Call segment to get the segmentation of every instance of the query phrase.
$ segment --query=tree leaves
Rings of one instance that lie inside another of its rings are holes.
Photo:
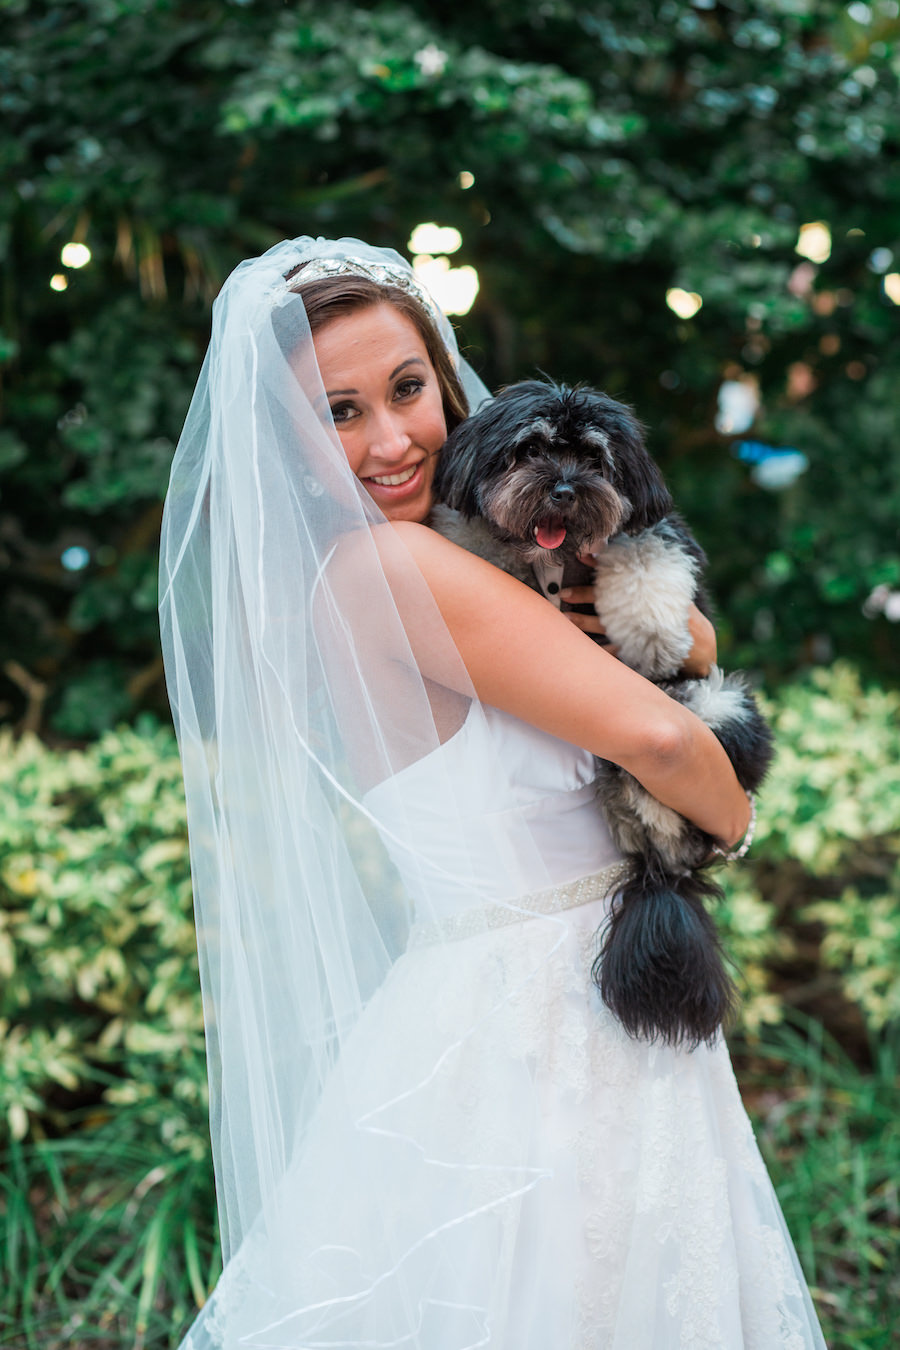
[[[72,695],[82,713],[62,713],[70,680],[97,691],[116,668],[120,687],[164,708],[163,689],[151,679],[156,640],[142,620],[166,471],[207,337],[210,301],[234,264],[285,236],[350,234],[402,248],[415,224],[432,218],[461,230],[460,261],[478,268],[482,290],[460,336],[490,385],[544,371],[599,384],[636,404],[679,500],[709,550],[728,659],[784,672],[831,648],[853,652],[890,678],[894,631],[885,612],[862,613],[873,586],[894,581],[900,472],[892,393],[900,374],[897,314],[882,277],[900,266],[897,55],[900,23],[891,6],[775,0],[699,5],[688,0],[515,3],[511,0],[463,0],[443,9],[419,0],[354,3],[70,0],[52,8],[7,3],[0,59],[0,102],[6,130],[0,164],[13,189],[0,200],[0,369],[0,552],[8,583],[0,608],[0,669],[11,659],[46,685],[50,725],[87,735],[102,698]],[[776,498],[752,480],[713,425],[719,383],[744,375],[757,379],[762,402],[753,437],[802,450],[811,470]],[[829,224],[832,255],[799,275],[798,229],[812,219]],[[703,309],[684,322],[665,306],[668,289],[701,294]],[[16,718],[25,711],[21,687],[0,677],[0,700]],[[87,267],[67,269],[59,255],[70,240],[92,250]],[[89,566],[71,573],[60,560],[71,545],[88,551]],[[791,557],[794,571],[776,580],[768,558]]]

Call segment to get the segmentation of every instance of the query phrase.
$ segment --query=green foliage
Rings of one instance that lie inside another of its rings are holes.
[[[482,292],[462,327],[463,342],[491,385],[543,370],[600,383],[637,404],[682,505],[709,550],[730,661],[784,673],[838,650],[893,679],[891,620],[864,604],[875,587],[900,588],[900,466],[892,392],[900,375],[897,318],[882,281],[898,255],[898,43],[900,23],[892,0],[849,8],[838,0],[748,0],[699,6],[687,0],[554,0],[530,7],[505,0],[320,5],[312,1],[67,0],[60,5],[6,4],[0,60],[4,130],[0,167],[13,189],[0,200],[1,551],[8,584],[0,608],[0,698],[9,716],[46,717],[61,735],[85,736],[143,705],[164,707],[151,602],[154,546],[166,470],[206,341],[209,302],[234,263],[286,235],[347,233],[402,247],[415,223],[433,218],[462,230],[460,260],[478,267]],[[724,375],[756,378],[763,402],[752,436],[803,450],[811,466],[792,488],[769,493],[728,453],[735,438],[714,429],[715,394]],[[797,227],[816,218],[830,223],[832,254],[798,272]],[[690,322],[677,319],[664,300],[672,285],[702,294],[704,306]],[[60,249],[70,239],[89,245],[92,261],[79,270],[60,264]],[[111,671],[119,677],[113,705],[95,695]],[[62,556],[72,546],[85,550],[83,570],[67,569]]]
[[[900,1295],[900,1214],[896,1184],[900,1159],[900,1128],[896,1108],[900,1053],[896,1029],[872,1042],[872,1068],[861,1069],[815,1022],[795,1017],[745,1046],[738,1040],[732,1046],[746,1104],[757,1127],[758,1139],[809,1282],[830,1350],[889,1350],[896,1338],[895,1315]]]
[[[836,665],[784,690],[767,708],[776,737],[777,759],[762,791],[757,839],[747,860],[724,875],[727,896],[724,919],[732,951],[749,990],[744,1016],[750,1028],[781,1017],[780,992],[796,1003],[839,992],[872,1029],[900,1020],[900,694],[874,687],[862,688],[858,675],[847,665]],[[837,1029],[847,1030],[846,1008]]]
[[[3,975],[0,1109],[13,1139],[54,1130],[76,1108],[90,1109],[87,1124],[92,1128],[127,1106],[134,1130],[158,1137],[172,1154],[206,1155],[205,1059],[180,764],[171,733],[149,727],[108,733],[84,752],[52,753],[31,738],[14,745],[7,734],[0,759],[5,809],[0,826],[0,969]]]
[[[0,1017],[3,1021],[0,1109],[14,1138],[51,1131],[74,1109],[89,1103],[95,1122],[127,1105],[137,1128],[155,1132],[173,1150],[197,1156],[206,1149],[202,1030],[180,765],[172,733],[149,725],[107,733],[84,751],[53,752],[31,739],[4,742],[0,773],[6,807],[0,826]],[[781,1018],[784,1006],[828,995],[819,1009],[839,1033],[882,1028],[900,1015],[900,693],[864,687],[851,667],[838,666],[786,687],[768,707],[779,749],[762,795],[757,839],[747,860],[724,870],[723,928],[746,987],[744,1023],[748,1032]]]
[[[0,1296],[0,1339],[4,1346],[51,1350],[56,1346],[170,1345],[174,1327],[187,1321],[214,1282],[221,1264],[214,1229],[204,1044],[180,763],[173,737],[146,720],[136,728],[109,732],[84,751],[50,752],[34,738],[1,740],[0,769],[5,812],[0,824],[0,1129],[3,1158],[0,1191],[0,1258],[6,1276]]]
[[[13,1142],[0,1150],[0,1253],[6,1278],[0,1291],[0,1338],[5,1350],[62,1350],[62,1346],[93,1350],[103,1347],[176,1347],[180,1341],[177,1330],[192,1320],[221,1271],[221,1256],[214,1235],[212,1180],[210,1158],[170,1152],[161,1140],[134,1129],[126,1108],[115,1117],[94,1125],[89,1133],[23,1144]]]
[[[136,728],[108,732],[83,751],[50,751],[33,738],[2,742],[0,772],[5,808],[0,825],[0,1195],[0,1262],[9,1276],[0,1295],[0,1340],[12,1350],[47,1350],[62,1344],[170,1346],[216,1279],[220,1261],[214,1235],[203,1039],[180,768],[172,733],[146,720]],[[785,687],[768,706],[781,750],[762,797],[759,833],[749,861],[727,869],[723,927],[746,984],[740,1077],[761,1127],[761,1142],[834,1347],[886,1350],[900,1249],[900,1222],[894,1185],[900,1154],[895,1108],[897,1011],[900,1000],[900,694],[862,685],[852,669],[840,666]],[[791,1006],[798,1003],[824,1017],[859,1057],[875,1045],[871,1074],[810,1025],[798,1035]]]

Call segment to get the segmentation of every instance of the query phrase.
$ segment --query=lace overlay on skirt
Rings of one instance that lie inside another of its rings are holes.
[[[612,876],[605,872],[515,903],[524,914],[493,906],[422,932],[368,1007],[325,1095],[315,1129],[299,1144],[286,1181],[223,1276],[184,1350],[395,1346],[448,1350],[797,1350],[824,1348],[807,1289],[739,1096],[724,1043],[688,1052],[631,1040],[603,1005],[589,974]],[[459,1008],[468,1007],[475,1033],[459,1036]]]

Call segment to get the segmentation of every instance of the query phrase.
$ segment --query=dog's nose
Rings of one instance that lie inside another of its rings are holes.
[[[550,492],[550,498],[555,504],[562,505],[571,505],[575,499],[575,490],[570,483],[562,482],[558,482]]]

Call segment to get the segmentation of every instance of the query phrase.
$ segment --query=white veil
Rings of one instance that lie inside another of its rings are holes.
[[[475,1343],[499,1291],[506,1257],[496,1215],[541,1179],[527,1159],[533,1102],[527,1073],[499,1086],[491,1050],[491,1019],[535,974],[530,966],[495,990],[476,990],[471,1006],[451,991],[454,954],[440,922],[464,890],[473,909],[499,900],[479,874],[485,847],[503,860],[512,897],[547,884],[524,814],[484,818],[479,848],[471,848],[471,784],[505,802],[508,784],[486,733],[461,777],[435,752],[465,722],[481,718],[467,675],[420,573],[346,463],[322,387],[302,298],[287,287],[284,275],[309,258],[411,271],[399,255],[351,240],[300,238],[237,267],[214,306],[211,342],[172,469],[162,534],[160,607],[167,680],[184,766],[210,1072],[211,1126],[226,1274],[187,1344],[260,1346],[417,1345],[453,1350]],[[430,811],[450,842],[442,859],[416,851],[422,801],[403,791],[407,770],[428,761]],[[441,1101],[464,1045],[468,1067],[457,1091],[472,1093],[472,1139],[443,1139]],[[391,1056],[391,1037],[412,1018],[425,1022],[415,1049]],[[432,936],[414,962],[404,955],[412,922]],[[458,364],[469,399],[476,404],[487,392],[463,361]],[[558,922],[543,924],[547,958],[558,941]],[[452,329],[442,318],[443,340],[456,353]]]

